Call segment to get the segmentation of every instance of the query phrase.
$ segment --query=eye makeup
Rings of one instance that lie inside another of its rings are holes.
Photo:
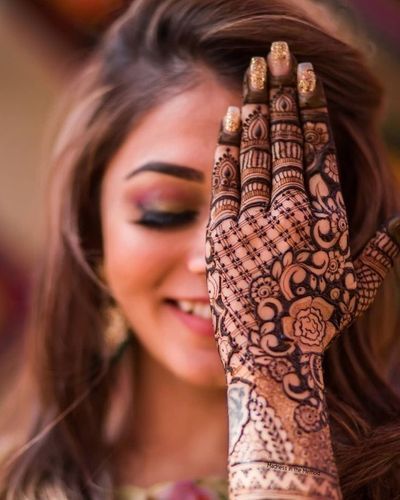
[[[174,186],[162,185],[155,186],[137,190],[129,196],[129,205],[133,208],[134,214],[134,219],[129,222],[150,228],[159,229],[178,228],[186,225],[196,220],[202,201],[198,192],[179,189]]]
[[[197,218],[198,212],[194,211],[185,211],[177,213],[170,212],[152,211],[143,211],[141,218],[136,221],[136,224],[153,228],[176,228],[187,224],[194,221]]]

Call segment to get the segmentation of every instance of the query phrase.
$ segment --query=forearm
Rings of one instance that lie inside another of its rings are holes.
[[[229,444],[229,457],[228,461],[230,498],[247,500],[307,498],[340,499],[341,495],[326,415],[326,407],[323,390],[318,391],[319,401],[315,400],[316,392],[311,393],[307,390],[301,393],[300,387],[306,386],[293,378],[294,386],[285,389],[282,384],[290,384],[290,380],[280,382],[272,377],[261,374],[257,376],[247,374],[242,370],[239,376],[229,376],[228,382]],[[286,392],[297,388],[295,399],[289,398]],[[299,404],[298,397],[304,397],[304,402]],[[317,411],[325,413],[317,415]]]

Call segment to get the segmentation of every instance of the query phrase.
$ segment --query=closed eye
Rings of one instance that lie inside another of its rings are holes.
[[[195,221],[199,212],[191,210],[180,212],[154,211],[149,210],[143,212],[140,219],[133,221],[137,224],[151,228],[161,229],[174,228],[187,225],[188,224]]]

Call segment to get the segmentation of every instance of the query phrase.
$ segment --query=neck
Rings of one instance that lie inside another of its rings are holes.
[[[215,447],[219,442],[222,446],[226,441],[227,433],[227,412],[226,391],[224,387],[212,388],[193,385],[179,378],[168,370],[146,352],[142,350],[137,358],[138,362],[135,388],[134,405],[134,426],[137,431],[135,441],[135,445],[168,450],[179,449],[183,446],[187,448],[192,443],[202,443],[207,436],[212,441]]]

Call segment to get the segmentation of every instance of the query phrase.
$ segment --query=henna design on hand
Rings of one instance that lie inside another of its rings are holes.
[[[241,126],[229,131],[222,129],[215,159],[211,208],[206,240],[207,277],[217,344],[227,377],[230,426],[229,470],[231,497],[238,498],[271,498],[292,498],[302,494],[317,498],[341,498],[330,439],[322,369],[322,355],[332,341],[371,305],[379,287],[400,251],[400,246],[394,235],[400,225],[398,220],[380,229],[356,259],[351,257],[347,216],[340,185],[335,147],[322,86],[309,63],[299,65],[296,79],[294,58],[286,75],[271,76],[269,86],[254,88],[254,65],[253,59],[245,78],[245,95],[241,115]],[[258,70],[267,66],[258,61]]]

